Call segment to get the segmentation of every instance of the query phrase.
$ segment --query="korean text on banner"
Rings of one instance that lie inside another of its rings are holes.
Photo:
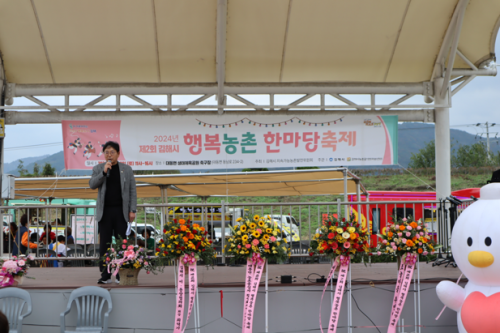
[[[249,168],[312,166],[332,167],[337,166],[380,165],[397,164],[397,116],[344,116],[329,120],[328,116],[313,115],[297,117],[270,115],[266,116],[258,115],[246,117],[236,115],[187,117],[175,115],[158,118],[147,116],[140,117],[128,117],[118,121],[62,121],[65,161],[65,169],[90,169],[97,164],[105,161],[101,150],[105,141],[117,141],[121,147],[119,160],[137,170]]]

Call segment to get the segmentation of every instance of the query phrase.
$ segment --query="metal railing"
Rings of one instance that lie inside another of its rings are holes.
[[[218,263],[226,263],[226,258],[222,251],[230,232],[230,226],[235,225],[238,217],[247,217],[251,218],[255,215],[269,215],[279,229],[280,237],[287,240],[292,253],[290,263],[308,262],[307,250],[314,235],[325,219],[333,215],[340,219],[354,217],[354,220],[363,225],[371,236],[372,246],[377,244],[376,234],[383,232],[385,227],[393,223],[393,216],[420,218],[426,223],[429,232],[442,247],[439,253],[449,253],[451,229],[457,216],[474,201],[458,203],[447,200],[425,201],[379,201],[343,202],[339,200],[334,202],[247,203],[228,203],[223,200],[219,203],[194,203],[146,204],[138,205],[136,219],[131,225],[132,233],[130,237],[136,245],[147,247],[148,229],[150,237],[154,239],[154,246],[148,249],[153,256],[163,233],[164,222],[180,218],[189,219],[205,227],[218,255]],[[1,206],[0,211],[4,220],[14,222],[18,227],[17,232],[4,225],[4,236],[0,241],[3,257],[11,257],[14,246],[22,240],[19,223],[22,215],[27,214],[30,233],[28,243],[29,252],[44,265],[48,265],[55,260],[62,262],[71,261],[73,266],[95,265],[100,255],[98,226],[89,210],[96,207],[92,205],[48,205],[44,206]],[[57,241],[57,236],[62,235],[65,239],[65,251],[57,251],[48,239],[52,233],[47,232],[47,222],[51,222],[51,227]],[[42,245],[41,235],[45,232],[46,238]],[[67,240],[73,236],[74,244]],[[44,223],[34,223],[35,219]]]

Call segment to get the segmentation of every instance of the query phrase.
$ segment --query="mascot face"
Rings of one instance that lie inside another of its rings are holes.
[[[451,243],[453,256],[459,268],[470,281],[478,285],[489,286],[500,286],[500,183],[492,183],[481,188],[481,199],[464,210],[457,220],[452,233],[452,239]]]

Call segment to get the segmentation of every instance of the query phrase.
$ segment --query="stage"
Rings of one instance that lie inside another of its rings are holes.
[[[32,296],[33,314],[25,319],[23,332],[34,333],[59,332],[59,315],[66,308],[69,295],[73,289],[89,285],[100,286],[109,290],[113,300],[113,309],[109,322],[110,332],[121,333],[172,332],[174,317],[175,292],[174,267],[166,267],[163,273],[156,275],[139,273],[139,286],[120,286],[116,284],[97,285],[99,274],[97,267],[67,268],[32,268],[29,275],[36,279],[25,279],[21,288],[28,290]],[[269,332],[319,332],[318,313],[323,284],[308,282],[307,277],[312,273],[326,276],[330,268],[328,264],[299,264],[295,265],[270,265],[268,274],[269,284]],[[239,332],[241,323],[245,267],[219,267],[209,268],[198,266],[201,332]],[[379,263],[370,265],[352,264],[352,294],[359,307],[377,326],[387,326],[388,322],[397,272],[395,263]],[[434,320],[442,307],[435,293],[435,287],[438,282],[447,279],[455,282],[461,273],[458,268],[433,267],[429,264],[420,263],[421,312],[422,332],[456,332],[456,313],[447,309],[438,322]],[[264,277],[260,287],[254,316],[254,332],[264,332],[265,304]],[[372,323],[358,309],[353,302],[353,325],[358,326],[352,332],[378,332]],[[408,296],[402,317],[405,321],[405,332],[414,332],[414,297],[414,291]],[[328,291],[323,302],[322,310],[323,326],[327,326],[330,309],[330,292]],[[344,297],[339,326],[345,327],[347,319],[347,297]],[[280,284],[276,278],[281,275],[297,276],[292,284]],[[67,326],[75,325],[75,309],[67,317]],[[223,294],[223,319],[221,315],[221,290]],[[194,327],[192,315],[187,329]],[[310,275],[311,282],[320,276]],[[345,332],[346,328],[339,328],[338,332]]]

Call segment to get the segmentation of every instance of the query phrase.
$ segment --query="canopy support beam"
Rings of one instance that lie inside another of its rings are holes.
[[[134,111],[117,113],[113,112],[31,112],[5,111],[6,124],[10,125],[21,124],[57,124],[64,120],[82,120],[82,118],[89,120],[114,120],[118,118],[123,119],[129,117],[163,117],[166,119],[173,116],[204,116],[214,114],[214,111],[187,111],[165,111],[161,112],[151,111]],[[348,115],[375,116],[376,115],[392,115],[397,114],[399,121],[411,121],[434,122],[434,110],[430,109],[409,109],[405,110],[397,109],[389,110],[362,111],[350,110],[333,110],[317,111],[305,110],[283,111],[274,111],[272,115],[281,115],[289,117],[315,115],[322,115],[326,117],[336,117]],[[225,113],[231,115],[237,115],[242,117],[253,117],[261,115],[269,115],[269,111],[226,111]]]
[[[216,39],[217,45],[216,56],[217,68],[216,66],[217,78],[217,101],[219,106],[218,111],[219,114],[223,114],[225,109],[221,106],[225,104],[225,97],[224,86],[225,82],[226,44],[226,37],[227,15],[227,0],[218,0],[217,5],[217,35]]]
[[[451,195],[451,171],[450,136],[450,124],[449,119],[450,115],[449,108],[436,108],[435,113],[435,137],[436,185],[436,198],[443,199]],[[449,83],[443,78],[436,78],[435,83],[435,91],[441,91],[443,86],[448,86]],[[448,93],[443,96],[436,94],[436,104],[448,99]],[[448,88],[445,92],[449,92]]]

